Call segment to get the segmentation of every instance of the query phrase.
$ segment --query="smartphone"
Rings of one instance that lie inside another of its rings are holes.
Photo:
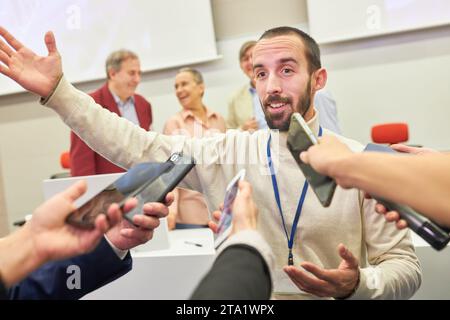
[[[130,222],[133,223],[133,217],[138,214],[142,214],[143,210],[142,209],[144,204],[148,202],[157,202],[164,203],[167,194],[175,188],[191,170],[195,165],[195,160],[190,157],[186,157],[179,153],[175,153],[170,157],[168,161],[161,166],[156,178],[151,180],[150,183],[143,186],[131,196],[138,198],[138,205],[130,211],[125,214],[125,218]]]
[[[129,198],[136,197],[138,200],[138,205],[124,216],[128,220],[132,222],[133,216],[137,214],[141,214],[143,205],[148,202],[164,202],[166,196],[186,175],[195,165],[194,160],[189,157],[185,157],[178,153],[174,153],[165,163],[158,163],[150,162],[138,164],[134,166],[123,175],[105,189],[100,191],[68,216],[66,222],[79,228],[90,229],[95,227],[94,223],[96,218],[100,214],[105,214],[112,203],[118,203],[121,209]]]
[[[291,117],[290,128],[289,126],[287,142],[288,148],[302,171],[305,177],[321,204],[325,207],[329,206],[333,197],[336,187],[335,181],[330,177],[320,174],[314,170],[311,166],[306,164],[301,161],[299,156],[302,151],[306,151],[311,146],[318,143],[318,141],[316,137],[299,113],[294,113]]]
[[[245,169],[241,169],[235,177],[231,180],[226,189],[223,208],[220,219],[218,224],[218,228],[215,240],[215,248],[217,249],[228,237],[231,232],[232,226],[232,208],[236,197],[239,191],[239,181],[243,180],[245,176]]]

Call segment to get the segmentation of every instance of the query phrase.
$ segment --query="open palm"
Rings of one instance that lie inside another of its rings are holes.
[[[15,81],[25,89],[42,97],[47,97],[55,86],[62,74],[62,67],[61,58],[57,50],[54,36],[52,32],[47,32],[45,36],[45,41],[48,51],[48,55],[44,57],[37,55],[18,41],[4,28],[0,26],[0,63],[0,72]]]

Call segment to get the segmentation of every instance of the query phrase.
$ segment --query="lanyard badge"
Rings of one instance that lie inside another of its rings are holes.
[[[286,225],[282,209],[280,196],[275,171],[273,165],[271,154],[270,146],[271,142],[271,134],[267,143],[267,155],[268,163],[271,175],[272,183],[275,199],[277,203],[287,241],[289,253],[288,254],[288,265],[294,265],[292,250],[294,242],[294,239],[298,223],[302,210],[308,188],[308,182],[305,180],[297,207],[297,208],[293,224],[291,230],[289,237]],[[322,136],[322,129],[323,128],[319,127],[319,137]]]

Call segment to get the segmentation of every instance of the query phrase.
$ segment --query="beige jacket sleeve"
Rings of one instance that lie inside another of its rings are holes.
[[[241,125],[238,120],[236,112],[237,104],[237,100],[239,97],[235,94],[230,100],[228,104],[228,112],[226,121],[226,125],[227,129],[239,129]]]
[[[215,209],[218,204],[223,201],[223,194],[212,196],[205,192],[205,186],[213,184],[220,190],[225,190],[226,186],[225,182],[230,180],[238,169],[234,166],[236,154],[234,151],[233,134],[217,134],[209,138],[196,139],[178,135],[169,136],[147,131],[122,118],[100,106],[88,95],[74,87],[63,77],[50,97],[41,103],[57,112],[64,122],[94,150],[112,162],[124,168],[129,168],[138,163],[153,161],[165,162],[172,153],[180,151],[195,158],[197,163],[195,167],[182,182],[179,186],[185,188],[204,193],[210,210]]]
[[[364,195],[361,191],[359,194],[360,204],[360,212],[362,228],[362,244],[366,249],[362,251],[360,266],[360,282],[357,289],[350,299],[408,299],[419,289],[421,282],[421,271],[420,264],[415,252],[410,233],[408,230],[398,230],[393,223],[387,222],[383,215],[375,213],[375,200],[370,200],[364,199]],[[325,130],[326,134],[333,135],[337,137],[351,149],[355,152],[363,152],[363,146],[353,140],[337,135],[329,130]]]
[[[236,92],[231,99],[228,105],[228,113],[226,123],[228,129],[241,129],[245,122],[253,117],[253,103],[251,94],[249,92],[249,85],[245,85]]]
[[[370,265],[360,269],[360,285],[351,299],[408,299],[419,289],[421,282],[421,270],[419,261],[415,253],[409,230],[398,230],[393,223],[386,222],[383,216],[376,213],[374,208],[375,204],[375,200],[362,200],[363,237],[367,247],[367,259]],[[363,199],[362,193],[360,198]]]
[[[145,130],[125,119],[101,107],[88,95],[74,87],[63,77],[53,93],[47,100],[42,102],[46,106],[55,110],[64,122],[94,150],[117,165],[125,168],[129,168],[138,163],[153,161],[165,162],[172,153],[182,151],[186,154],[191,155],[194,148],[202,148],[201,143],[193,141],[183,136],[168,136]],[[195,169],[183,181],[184,187],[202,192],[202,187]]]

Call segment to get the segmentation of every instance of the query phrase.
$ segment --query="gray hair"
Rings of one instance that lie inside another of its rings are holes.
[[[105,67],[106,69],[107,78],[109,79],[109,70],[112,69],[116,71],[120,71],[123,60],[124,61],[128,59],[139,59],[137,55],[133,52],[129,50],[123,49],[112,52],[109,56],[106,61]]]
[[[243,44],[242,45],[239,51],[239,61],[241,61],[248,50],[256,45],[257,41],[251,40],[252,41],[248,41]]]
[[[178,70],[177,74],[184,72],[192,73],[190,74],[193,76],[194,80],[197,84],[203,84],[204,82],[201,72],[196,69],[188,67],[186,67]]]

